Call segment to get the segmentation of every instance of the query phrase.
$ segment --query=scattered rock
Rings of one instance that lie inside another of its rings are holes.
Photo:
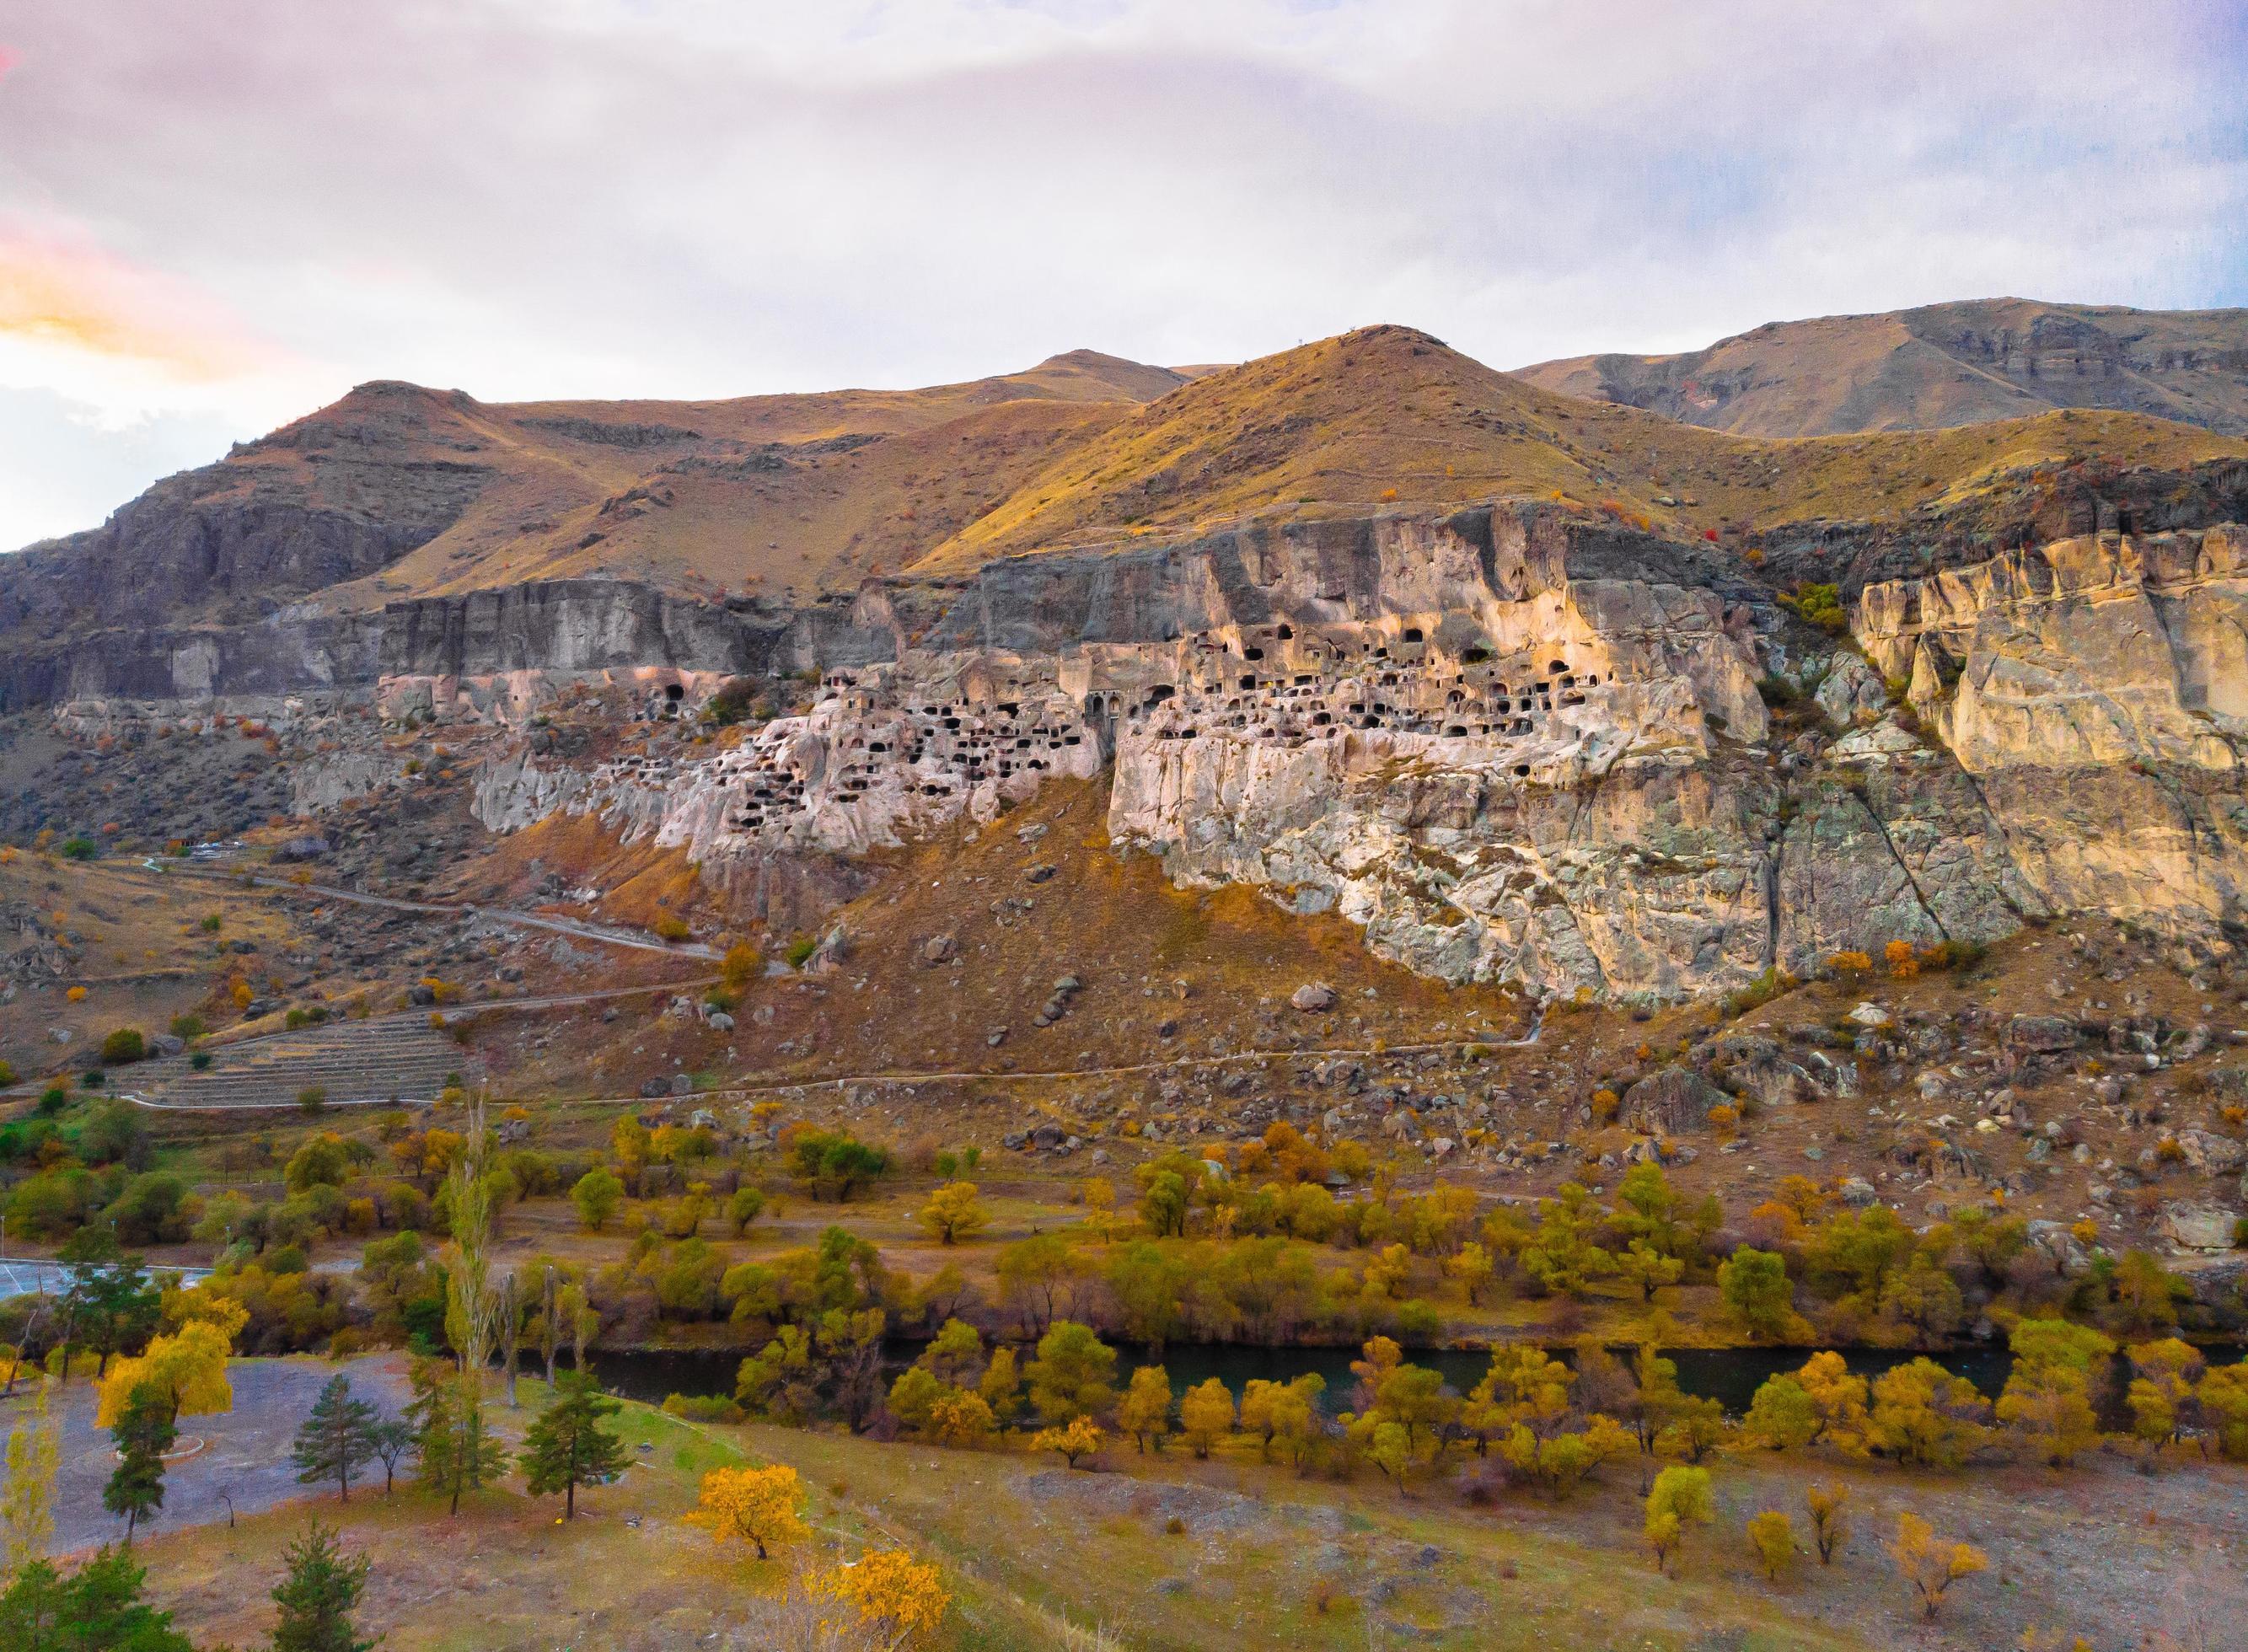
[[[1299,986],[1291,997],[1290,1003],[1296,1011],[1309,1013],[1316,1013],[1332,1009],[1337,1000],[1337,994],[1332,987],[1322,983],[1310,983]]]

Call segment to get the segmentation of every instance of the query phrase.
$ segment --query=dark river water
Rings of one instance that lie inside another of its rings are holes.
[[[1326,1402],[1332,1410],[1345,1408],[1353,1381],[1348,1368],[1356,1349],[1174,1344],[1154,1361],[1166,1368],[1175,1394],[1215,1375],[1238,1395],[1250,1379],[1284,1381],[1313,1371],[1326,1380]],[[594,1351],[589,1362],[604,1385],[631,1398],[658,1403],[670,1395],[730,1395],[743,1355],[739,1352]],[[1758,1387],[1772,1374],[1799,1369],[1812,1350],[1795,1348],[1666,1349],[1677,1366],[1680,1386],[1689,1394],[1717,1399],[1735,1415],[1745,1411]],[[2010,1373],[2013,1358],[2003,1346],[1945,1351],[1930,1356],[1955,1374],[1965,1377],[1987,1396],[1996,1398]],[[1487,1353],[1457,1350],[1408,1351],[1408,1360],[1437,1368],[1451,1386],[1463,1394],[1478,1381],[1490,1362]],[[1871,1378],[1918,1356],[1911,1350],[1860,1348],[1840,1350],[1853,1372]],[[1117,1384],[1121,1388],[1136,1367],[1151,1361],[1148,1348],[1121,1347]],[[890,1363],[901,1370],[916,1357],[922,1344],[901,1340],[889,1345]],[[2229,1344],[2203,1349],[2211,1365],[2238,1361],[2247,1350]]]

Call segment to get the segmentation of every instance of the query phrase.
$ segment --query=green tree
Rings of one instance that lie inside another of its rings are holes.
[[[1744,1422],[1744,1432],[1771,1449],[1781,1450],[1802,1447],[1815,1439],[1820,1431],[1822,1419],[1810,1395],[1794,1376],[1782,1373],[1766,1380],[1756,1392]]]
[[[171,1615],[140,1601],[145,1570],[132,1564],[129,1551],[103,1547],[76,1573],[65,1576],[48,1559],[35,1559],[16,1570],[0,1600],[0,1652],[195,1652],[190,1639],[171,1628]]]
[[[1177,1172],[1162,1169],[1149,1177],[1143,1189],[1141,1203],[1141,1218],[1150,1234],[1157,1237],[1183,1236],[1189,1204],[1189,1189],[1185,1179]]]
[[[1058,1424],[1105,1414],[1114,1401],[1113,1376],[1117,1355],[1087,1326],[1067,1320],[1056,1320],[1044,1334],[1026,1370],[1031,1402],[1045,1420]]]
[[[527,1490],[533,1495],[546,1495],[560,1490],[565,1497],[565,1518],[573,1518],[576,1485],[607,1484],[621,1473],[628,1459],[622,1442],[602,1424],[620,1409],[620,1402],[600,1391],[590,1376],[574,1371],[559,1377],[549,1404],[527,1430],[522,1460]]]
[[[2095,1370],[2103,1373],[2116,1347],[2113,1340],[2094,1330],[2057,1319],[2026,1319],[2017,1322],[2009,1338],[2015,1361],[1995,1410],[1998,1423],[2020,1434],[2034,1453],[2051,1466],[2062,1467],[2098,1441],[2100,1431],[2094,1403],[2093,1385]]]
[[[70,1265],[69,1282],[61,1302],[60,1317],[65,1344],[97,1354],[97,1381],[105,1374],[112,1355],[132,1352],[145,1344],[157,1326],[161,1301],[140,1258],[125,1253],[107,1227],[80,1228],[57,1251],[57,1260]]]
[[[164,1457],[177,1439],[168,1398],[152,1386],[135,1388],[111,1431],[119,1460],[103,1491],[103,1507],[127,1520],[126,1543],[129,1546],[136,1525],[159,1511],[164,1501]]]
[[[589,1231],[600,1232],[613,1215],[624,1195],[622,1181],[605,1167],[596,1166],[580,1177],[572,1189],[572,1199],[580,1221]]]
[[[338,1545],[337,1532],[316,1524],[287,1551],[287,1575],[271,1594],[280,1611],[273,1642],[273,1652],[372,1652],[375,1641],[358,1637],[352,1618],[366,1584],[371,1564],[364,1555],[346,1556]]]
[[[1641,1292],[1643,1301],[1651,1302],[1657,1289],[1677,1283],[1683,1271],[1683,1264],[1679,1258],[1663,1254],[1645,1238],[1633,1238],[1625,1251],[1614,1254],[1614,1268],[1618,1278]]]
[[[339,1500],[347,1503],[349,1484],[355,1472],[375,1456],[374,1429],[379,1419],[375,1406],[353,1397],[349,1380],[339,1373],[323,1386],[292,1446],[292,1460],[299,1484],[334,1483],[339,1486]]]
[[[442,1361],[418,1361],[411,1374],[413,1395],[406,1417],[414,1432],[418,1480],[424,1487],[449,1498],[450,1512],[456,1513],[463,1491],[503,1472],[506,1454],[500,1442],[477,1426],[477,1421],[462,1403],[459,1379]]]
[[[1613,1271],[1614,1258],[1594,1242],[1594,1235],[1606,1217],[1584,1186],[1572,1181],[1560,1186],[1557,1198],[1539,1201],[1539,1223],[1533,1238],[1520,1252],[1521,1265],[1526,1273],[1551,1293],[1572,1297],[1584,1297],[1593,1280]]]
[[[1741,1245],[1717,1271],[1720,1297],[1728,1313],[1737,1320],[1753,1339],[1779,1340],[1787,1335],[1795,1320],[1785,1258],[1779,1254]]]

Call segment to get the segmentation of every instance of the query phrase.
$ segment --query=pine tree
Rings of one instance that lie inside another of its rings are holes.
[[[65,1577],[46,1559],[35,1559],[18,1570],[0,1598],[0,1649],[33,1649],[38,1652],[195,1652],[188,1637],[171,1628],[171,1614],[145,1604],[140,1597],[146,1572],[132,1564],[128,1551],[103,1547],[77,1572]]]
[[[456,1514],[463,1492],[504,1471],[506,1453],[499,1442],[483,1431],[478,1416],[462,1402],[463,1377],[435,1361],[418,1364],[413,1376],[415,1396],[407,1411],[417,1457],[417,1477],[424,1486],[449,1498],[450,1511]]]
[[[376,1642],[358,1637],[350,1616],[364,1589],[370,1563],[364,1555],[347,1557],[338,1547],[336,1532],[316,1524],[287,1551],[288,1575],[271,1594],[281,1610],[272,1644],[273,1652],[370,1652]]]
[[[376,1455],[374,1431],[379,1417],[374,1405],[353,1398],[347,1377],[339,1374],[325,1384],[292,1445],[292,1460],[299,1484],[310,1484],[332,1481],[339,1485],[340,1501],[347,1502],[352,1475]]]
[[[127,1519],[126,1542],[129,1546],[136,1525],[161,1508],[164,1498],[164,1455],[177,1440],[168,1398],[154,1388],[135,1389],[111,1432],[118,1451],[119,1462],[102,1493],[105,1509]]]
[[[622,1443],[601,1426],[602,1419],[619,1411],[620,1402],[600,1392],[590,1377],[575,1372],[564,1375],[556,1385],[553,1400],[527,1431],[522,1460],[528,1490],[536,1496],[560,1490],[565,1494],[565,1518],[574,1518],[574,1491],[578,1484],[607,1484],[620,1473],[628,1460]]]

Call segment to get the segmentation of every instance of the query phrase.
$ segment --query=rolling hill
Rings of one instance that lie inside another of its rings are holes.
[[[1520,369],[1518,376],[1544,388],[1644,408],[1685,423],[1744,435],[1772,437],[1821,435],[1874,430],[1938,428],[2080,408],[2142,413],[2233,435],[2248,434],[2248,310],[2155,312],[2003,298],[1943,304],[1893,312],[1772,323],[1686,354],[1650,356],[1599,354],[1554,360]]]

